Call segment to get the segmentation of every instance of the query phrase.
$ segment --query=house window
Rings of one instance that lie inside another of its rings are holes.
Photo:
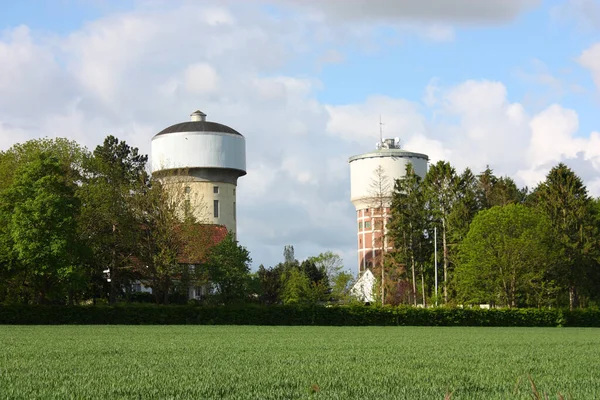
[[[214,218],[218,218],[219,216],[219,200],[214,200],[213,205],[214,211],[213,209]]]
[[[189,186],[186,186],[185,189],[184,188],[186,194],[189,193],[190,193],[191,189]]]
[[[371,223],[370,221],[366,221],[365,224],[365,229],[371,229]]]
[[[358,229],[361,230],[363,229],[363,222],[359,222],[358,225]]]
[[[213,192],[214,194],[218,194],[219,192],[219,188],[218,186],[214,186],[213,188]]]

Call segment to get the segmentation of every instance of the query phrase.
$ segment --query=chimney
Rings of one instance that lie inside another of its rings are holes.
[[[191,121],[205,121],[206,119],[206,114],[199,110],[197,110],[191,114]]]

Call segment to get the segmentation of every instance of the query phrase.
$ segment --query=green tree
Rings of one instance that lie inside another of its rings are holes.
[[[322,281],[311,281],[310,277],[300,268],[296,267],[291,267],[282,275],[283,279],[282,292],[281,296],[283,304],[314,305],[321,301],[327,300],[329,289]]]
[[[466,236],[469,230],[470,224],[474,217],[480,209],[480,205],[478,199],[478,183],[477,179],[469,168],[466,168],[462,174],[458,177],[456,195],[456,200],[448,217],[448,222],[452,229],[450,233],[450,242],[455,246],[459,244]]]
[[[232,233],[228,233],[222,241],[210,249],[207,265],[210,280],[215,287],[216,293],[222,302],[227,303],[246,300],[249,293],[249,274],[250,270],[249,265],[251,262],[250,254],[246,248],[238,244]]]
[[[81,247],[77,237],[76,218],[81,204],[75,196],[75,184],[68,179],[69,171],[57,157],[40,151],[27,163],[21,166],[15,173],[13,183],[1,194],[0,205],[5,237],[3,241],[3,247],[12,247],[10,253],[18,258],[8,265],[20,264],[25,274],[21,275],[35,291],[35,303],[45,303],[52,301],[60,301],[66,293],[71,301],[82,280],[78,256]]]
[[[260,299],[261,303],[269,305],[279,303],[281,299],[282,285],[283,280],[282,277],[283,269],[281,264],[275,267],[266,268],[261,264],[258,269],[257,276],[260,283]]]
[[[138,206],[139,220],[142,227],[142,233],[139,239],[139,251],[136,252],[142,262],[141,268],[141,275],[153,290],[157,303],[161,302],[165,304],[169,303],[169,295],[175,278],[179,278],[182,271],[179,261],[186,244],[182,234],[178,212],[177,203],[172,200],[170,194],[158,180],[152,179],[147,190],[139,193],[136,204]]]
[[[480,209],[488,209],[494,206],[501,206],[514,203],[521,204],[525,202],[528,194],[528,188],[518,188],[513,179],[509,177],[496,177],[488,166],[485,170],[477,176],[477,202]]]
[[[146,169],[147,156],[139,154],[138,149],[112,136],[107,136],[102,145],[96,147],[92,156],[86,160],[86,172],[80,192],[80,197],[84,206],[80,221],[80,232],[91,251],[90,266],[93,283],[101,281],[103,270],[108,269],[110,278],[109,302],[115,303],[120,292],[135,278],[132,257],[136,255],[141,234],[141,222],[136,210],[135,199],[148,185],[148,176]],[[96,287],[92,292],[96,294]]]
[[[511,204],[503,207],[498,206],[482,211],[474,218],[467,236],[460,247],[460,263],[455,272],[455,277],[458,300],[469,304],[488,303],[498,303],[511,307],[523,305],[538,305],[548,301],[547,294],[542,292],[550,287],[546,281],[546,272],[551,266],[554,259],[552,252],[553,246],[550,222],[542,213],[522,205]]]
[[[426,187],[427,195],[426,196],[433,223],[441,225],[442,246],[443,260],[443,290],[444,302],[448,303],[449,261],[450,263],[448,240],[448,233],[451,229],[449,222],[449,217],[457,198],[457,193],[459,182],[455,169],[448,162],[440,161],[430,167],[426,175],[424,182]]]
[[[599,244],[598,237],[593,220],[593,204],[581,179],[569,168],[564,163],[560,163],[551,169],[546,178],[535,190],[532,196],[532,202],[549,217],[559,243],[560,255],[560,263],[555,271],[555,278],[567,289],[569,296],[569,305],[571,309],[578,304],[578,290],[585,286],[586,279],[590,272],[590,268],[595,265],[594,258]]]
[[[425,210],[425,198],[424,187],[419,176],[415,172],[413,166],[409,162],[406,166],[405,175],[396,181],[395,188],[392,199],[392,213],[389,233],[393,242],[401,263],[410,266],[412,278],[412,297],[413,305],[417,305],[417,269],[421,270],[422,280],[424,282],[425,242],[426,221]],[[423,288],[422,296],[425,296]]]
[[[308,260],[314,263],[318,270],[324,271],[327,278],[328,285],[330,286],[330,297],[332,301],[341,302],[347,302],[350,298],[349,292],[354,279],[353,275],[348,271],[343,271],[344,266],[342,258],[337,254],[330,251],[326,251],[317,256],[309,257]]]
[[[9,149],[0,153],[0,193],[4,192],[13,185],[18,174],[29,164],[38,161],[42,154],[56,158],[61,165],[64,175],[65,182],[72,186],[77,194],[83,170],[83,162],[88,153],[86,149],[80,146],[76,142],[61,138],[52,139],[44,138],[27,141],[21,144],[16,144]],[[18,260],[8,233],[7,220],[0,219],[0,301],[18,301],[25,302],[29,301],[31,289],[25,270]],[[82,296],[78,282],[73,281],[69,293],[72,301],[74,296]],[[4,204],[5,209],[13,206],[9,204]]]
[[[337,254],[333,253],[332,251],[328,251],[319,254],[318,256],[309,257],[308,260],[314,263],[317,269],[324,271],[327,276],[329,280],[333,280],[342,270],[344,267],[342,258]]]

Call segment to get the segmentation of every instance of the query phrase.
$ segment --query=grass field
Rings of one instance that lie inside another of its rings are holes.
[[[177,326],[0,326],[0,398],[101,398],[286,399],[309,398],[338,399],[443,399],[446,392],[453,392],[452,399],[486,399],[531,398],[532,391],[527,376],[531,374],[540,392],[547,392],[550,398],[557,398],[557,393],[571,394],[573,399],[592,399],[600,395],[600,330],[568,328],[448,328],[414,327],[298,327]]]

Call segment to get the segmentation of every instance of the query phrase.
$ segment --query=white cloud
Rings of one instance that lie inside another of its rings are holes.
[[[432,0],[410,1],[382,0],[337,0],[329,1],[307,0],[283,0],[282,3],[293,3],[320,11],[329,17],[337,19],[356,20],[381,20],[385,21],[404,20],[427,20],[465,23],[474,22],[503,22],[510,21],[522,12],[540,4],[540,0],[512,0],[492,1],[470,0]]]
[[[433,81],[425,89],[424,101],[435,116],[434,120],[427,120],[419,106],[402,99],[378,97],[371,97],[362,104],[357,104],[327,107],[330,114],[328,129],[330,133],[346,140],[367,143],[369,137],[373,138],[379,111],[384,109],[393,116],[386,127],[387,137],[400,136],[405,149],[428,154],[431,161],[448,160],[460,171],[469,166],[476,174],[490,165],[496,174],[512,176],[522,185],[534,186],[542,180],[552,166],[561,161],[574,166],[575,172],[581,174],[585,181],[592,181],[600,171],[600,135],[595,132],[587,136],[580,136],[577,113],[557,105],[552,105],[533,115],[528,114],[522,104],[508,101],[507,87],[500,82],[470,80],[450,88],[443,88]],[[595,195],[600,195],[592,186],[589,191]]]
[[[217,71],[210,65],[206,63],[197,63],[190,65],[185,69],[184,76],[184,83],[187,91],[193,94],[208,94],[217,92],[219,85],[219,77]]]
[[[381,117],[383,133],[388,137],[404,136],[416,134],[425,131],[425,119],[419,112],[419,104],[401,99],[396,99],[384,96],[371,96],[362,104],[331,106],[326,106],[329,116],[329,121],[327,125],[327,132],[341,137],[347,140],[351,140],[370,143],[374,143],[379,140],[380,132],[379,122]]]
[[[595,83],[598,89],[600,90],[600,41],[587,49],[582,53],[578,59],[579,62],[583,67],[588,69],[591,73]]]
[[[600,29],[600,3],[596,0],[567,0],[551,8],[551,15],[558,20],[574,22],[579,29],[595,30]]]

